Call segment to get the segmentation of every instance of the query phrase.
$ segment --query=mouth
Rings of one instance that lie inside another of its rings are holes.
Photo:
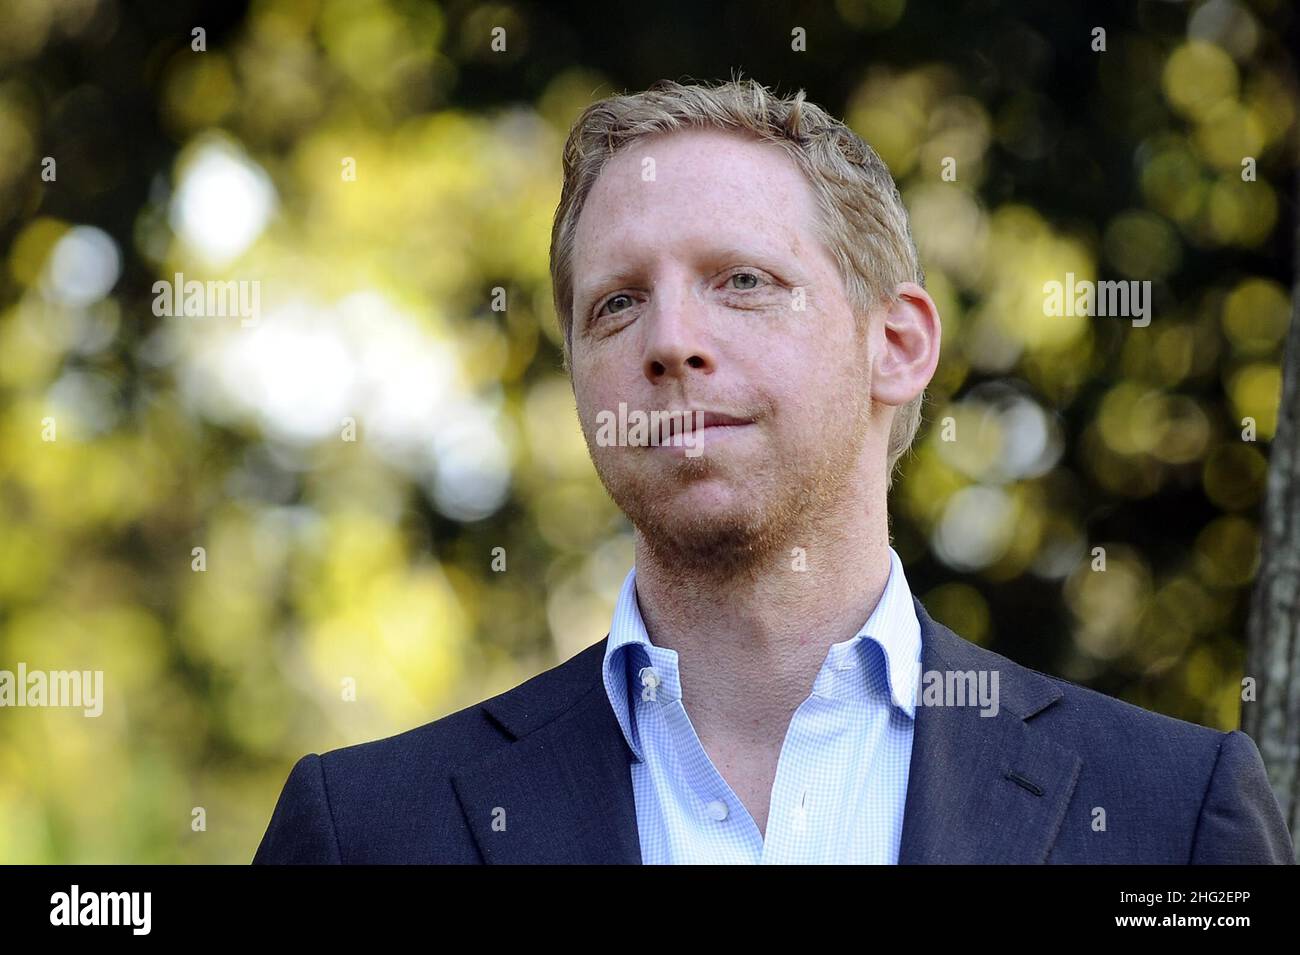
[[[726,433],[737,431],[754,423],[753,419],[712,411],[696,409],[685,409],[666,413],[666,420],[663,434],[666,439],[671,440],[679,436],[683,439],[696,435],[702,438],[706,432],[711,436],[720,436]]]

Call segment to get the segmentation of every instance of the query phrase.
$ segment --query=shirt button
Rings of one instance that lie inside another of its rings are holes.
[[[642,694],[643,701],[657,701],[657,689],[661,684],[661,678],[653,666],[648,666],[643,668],[639,672],[639,676],[643,687]]]
[[[722,821],[726,819],[729,811],[727,806],[722,800],[714,800],[709,803],[706,808],[710,818],[717,821]]]

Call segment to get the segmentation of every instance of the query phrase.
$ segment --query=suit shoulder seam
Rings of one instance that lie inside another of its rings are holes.
[[[332,836],[337,856],[341,865],[344,860],[341,846],[338,835],[338,828],[331,799],[329,795],[329,786],[325,768],[325,761],[323,757],[318,756],[317,761],[320,774],[323,793]]]
[[[598,689],[604,692],[603,672],[598,677],[589,688],[582,692],[567,706],[541,725],[535,728],[532,732],[536,732],[560,720],[581,704]]]
[[[604,691],[603,667],[588,687],[578,691],[570,703],[518,738],[519,739],[529,736],[559,721],[584,702],[597,690]],[[496,697],[481,701],[478,705],[479,710],[493,723],[510,732],[491,710],[488,704],[512,695],[521,689],[524,684],[520,685]],[[539,679],[555,672],[577,657],[575,656],[531,679]]]
[[[1214,762],[1208,775],[1204,791],[1199,805],[1187,864],[1192,864],[1195,857],[1204,810],[1222,754],[1225,742],[1229,740],[1231,733],[1220,731]]]

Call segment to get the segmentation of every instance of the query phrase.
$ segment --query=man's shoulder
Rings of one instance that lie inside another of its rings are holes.
[[[600,676],[606,642],[605,638],[566,660],[498,694],[401,733],[392,736],[330,750],[320,755],[327,775],[339,774],[366,779],[371,786],[387,778],[409,774],[412,766],[453,772],[557,719],[601,683]]]
[[[254,862],[471,862],[480,859],[453,787],[455,778],[510,747],[514,741],[556,721],[601,686],[600,671],[604,641],[502,693],[396,735],[301,757],[291,769]]]
[[[1026,751],[1060,767],[1074,766],[1068,787],[1072,795],[1054,851],[1057,861],[1157,861],[1209,863],[1292,862],[1295,851],[1256,743],[1242,730],[1224,731],[1153,711],[1021,664],[965,640],[943,626],[927,621],[927,635],[932,641],[928,662],[933,666],[998,673],[1005,708],[989,736],[1014,741],[1016,759],[1028,759]],[[971,707],[947,717],[955,737],[968,741],[981,738],[971,727],[983,719]],[[1119,824],[1106,829],[1104,810]],[[1105,831],[1115,838],[1098,838]]]
[[[1037,678],[1049,682],[1061,695],[1052,709],[1056,711],[1055,720],[1081,723],[1080,728],[1093,731],[1113,730],[1144,735],[1156,734],[1202,744],[1216,740],[1222,732],[1192,721],[1159,713],[1060,676],[1015,663],[1004,656],[983,648],[976,648],[978,652],[995,659],[1002,665],[1018,667]]]
[[[1121,763],[1151,767],[1176,764],[1190,758],[1194,764],[1207,761],[1211,769],[1222,743],[1235,734],[1150,710],[1064,678],[1020,664],[999,653],[977,645],[940,625],[942,631],[940,659],[945,665],[965,670],[997,672],[1010,709],[1036,730],[1047,734],[1056,742],[1079,753],[1094,766]]]

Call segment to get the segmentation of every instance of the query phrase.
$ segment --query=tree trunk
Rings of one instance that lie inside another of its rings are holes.
[[[1256,680],[1256,700],[1243,700],[1240,727],[1257,742],[1284,816],[1295,840],[1300,845],[1300,420],[1300,222],[1297,226],[1291,321],[1283,356],[1282,389],[1277,428],[1271,450],[1261,532],[1261,561],[1252,597],[1245,676]]]

